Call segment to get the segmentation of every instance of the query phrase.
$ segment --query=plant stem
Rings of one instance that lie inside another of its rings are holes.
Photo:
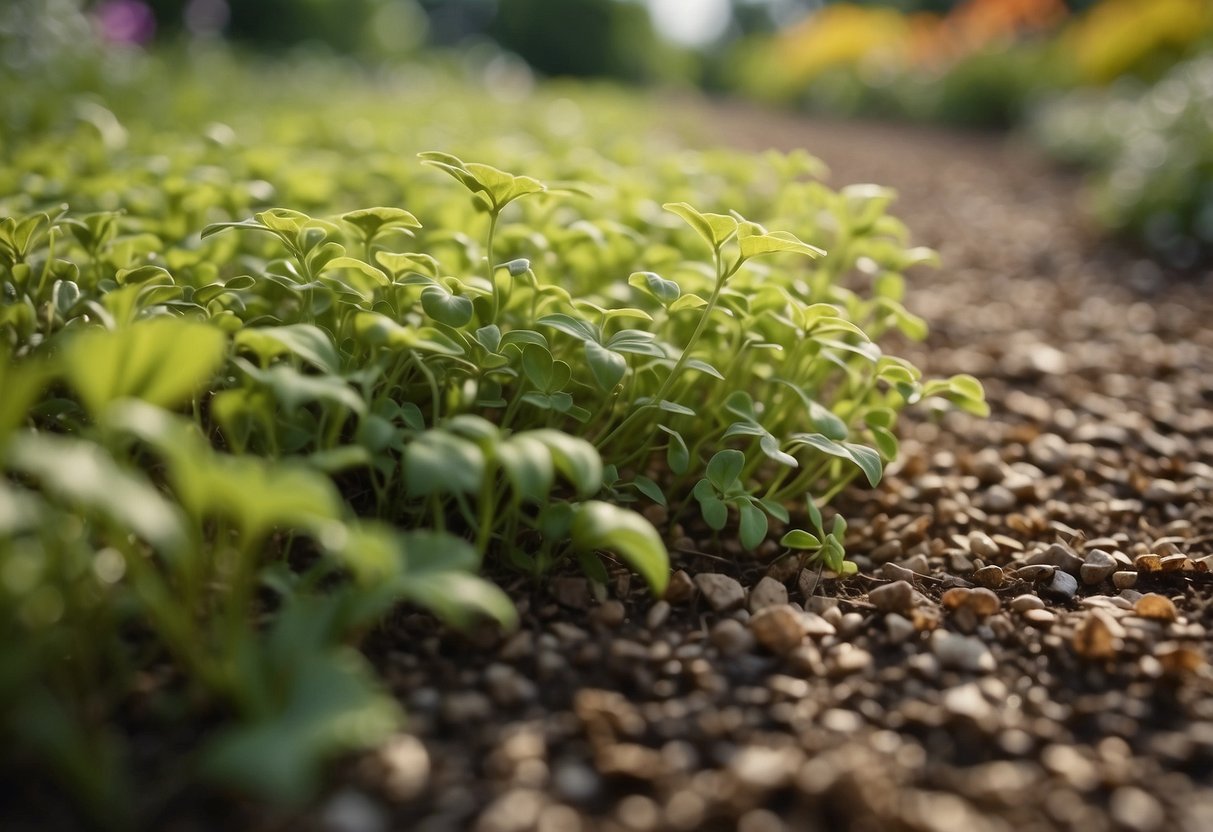
[[[729,275],[736,271],[736,266],[728,274],[724,274],[723,265],[719,251],[716,252],[717,279],[712,293],[686,346],[656,394],[650,399],[650,406],[655,406],[665,398],[701,336],[716,306],[721,292]],[[595,443],[597,448],[602,449],[648,408],[634,408],[624,420],[603,438]]]
[[[490,221],[488,230],[486,251],[488,278],[491,288],[491,306],[490,323],[496,323],[499,312],[500,299],[498,286],[495,277],[494,254],[493,256],[494,241],[499,212],[493,210],[490,214]]]

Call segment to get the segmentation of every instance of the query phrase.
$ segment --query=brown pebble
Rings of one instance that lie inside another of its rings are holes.
[[[782,655],[789,652],[800,644],[805,634],[800,618],[801,612],[787,604],[764,607],[756,612],[748,623],[750,631],[758,643],[771,652]]]
[[[1024,618],[1029,622],[1035,626],[1046,628],[1052,625],[1056,620],[1056,615],[1050,611],[1045,609],[1031,609],[1024,613]]]
[[[903,614],[913,608],[915,592],[912,586],[906,581],[897,581],[892,583],[872,589],[868,594],[869,601],[883,612],[897,612]]]
[[[1016,612],[1025,613],[1031,610],[1043,609],[1045,606],[1044,601],[1035,595],[1027,594],[1022,594],[1013,599],[1010,603],[1010,608]]]
[[[671,606],[667,601],[661,600],[653,604],[646,616],[646,626],[651,630],[657,630],[667,621],[671,612]]]
[[[1098,610],[1093,610],[1086,615],[1076,628],[1071,642],[1076,652],[1084,658],[1095,660],[1105,660],[1113,658],[1117,651],[1111,628],[1108,623],[1107,614]]]
[[[1158,555],[1148,553],[1137,556],[1134,560],[1134,567],[1140,572],[1155,572],[1161,570],[1161,559]]]
[[[686,571],[681,569],[674,572],[670,578],[665,595],[665,600],[672,604],[681,604],[690,601],[694,596],[696,591],[694,582]]]
[[[1205,659],[1201,652],[1188,646],[1171,643],[1159,645],[1155,652],[1155,656],[1158,660],[1167,674],[1175,676],[1196,672],[1205,664]]]
[[[1167,572],[1180,571],[1186,568],[1190,568],[1190,562],[1187,556],[1182,554],[1174,554],[1160,558],[1160,567],[1162,571]]]
[[[604,602],[593,609],[590,614],[591,619],[597,623],[610,629],[615,629],[622,625],[626,618],[626,611],[624,605],[618,600],[612,599]]]
[[[1176,620],[1178,616],[1175,606],[1169,598],[1155,593],[1147,593],[1137,600],[1134,606],[1134,613],[1141,618],[1170,622]]]
[[[1002,568],[996,565],[987,565],[975,571],[972,576],[972,580],[977,585],[991,589],[999,589],[1006,581],[1006,577]]]

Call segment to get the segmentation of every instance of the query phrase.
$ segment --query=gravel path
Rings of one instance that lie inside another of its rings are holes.
[[[955,413],[906,425],[903,458],[877,491],[848,494],[839,508],[853,521],[848,546],[863,574],[849,581],[816,583],[793,562],[758,563],[684,554],[668,600],[655,603],[624,574],[601,600],[576,576],[555,580],[545,595],[516,585],[524,627],[509,639],[437,637],[428,618],[401,616],[367,647],[410,712],[410,732],[375,756],[349,763],[340,788],[308,816],[330,829],[507,832],[706,830],[959,830],[1185,830],[1213,830],[1213,684],[1207,634],[1213,623],[1213,280],[1181,279],[1096,242],[1075,209],[1075,183],[1000,139],[896,126],[816,124],[729,107],[720,140],[752,148],[805,146],[831,165],[833,185],[872,180],[900,190],[898,210],[920,242],[940,248],[945,268],[914,274],[909,304],[933,326],[928,344],[907,346],[906,355],[933,374],[966,371],[985,379],[994,414],[987,422]]]

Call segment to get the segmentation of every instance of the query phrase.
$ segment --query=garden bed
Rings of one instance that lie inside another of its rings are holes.
[[[504,589],[520,623],[513,632],[486,625],[460,635],[413,607],[399,607],[362,642],[364,658],[407,716],[403,731],[372,752],[347,756],[321,797],[287,814],[168,776],[237,711],[217,694],[199,709],[181,662],[150,648],[131,689],[113,692],[135,779],[149,778],[130,814],[153,828],[327,828],[343,830],[704,829],[1206,829],[1213,825],[1213,680],[1208,663],[1213,541],[1213,302],[1208,278],[1177,275],[1096,241],[1076,213],[1073,181],[999,139],[919,128],[812,123],[731,106],[710,113],[720,144],[752,150],[807,148],[833,168],[832,185],[879,181],[900,191],[895,210],[919,242],[939,248],[944,267],[911,271],[905,304],[932,327],[925,343],[894,338],[890,345],[932,377],[963,373],[983,379],[992,413],[988,420],[953,411],[908,411],[899,428],[901,453],[875,490],[845,490],[830,508],[849,520],[845,549],[860,573],[844,580],[802,565],[772,538],[749,553],[732,532],[719,536],[692,511],[672,526],[658,504],[639,503],[665,539],[676,572],[659,601],[639,576],[614,563],[601,587],[586,579],[570,556],[549,578],[531,579],[491,559],[486,574]],[[76,822],[46,780],[6,779],[0,816],[6,829],[70,827]],[[383,150],[367,156],[369,187],[389,196],[417,181]],[[323,211],[322,176],[298,176],[287,196]],[[431,189],[422,208],[474,222],[482,218]],[[681,214],[655,231],[704,256]],[[374,585],[379,564],[350,559],[358,588]],[[233,140],[220,124],[194,152],[205,155]],[[326,553],[297,546],[289,565],[301,571]],[[463,257],[468,273],[480,264],[476,244],[452,238]],[[252,644],[264,640],[238,608],[231,617]],[[701,414],[715,408],[689,388],[681,405]],[[424,311],[444,324],[465,311],[440,304]],[[139,627],[120,633],[124,647],[155,641]],[[469,296],[498,309],[496,284]],[[424,572],[401,579],[421,601]],[[354,584],[335,569],[321,586]],[[333,161],[327,149],[308,159],[322,169]],[[517,233],[505,244],[524,251],[532,242]],[[239,250],[250,264],[269,247]],[[274,176],[276,157],[254,159]],[[578,366],[585,390],[598,378]],[[500,595],[483,595],[501,618]],[[513,526],[495,539],[513,543]]]

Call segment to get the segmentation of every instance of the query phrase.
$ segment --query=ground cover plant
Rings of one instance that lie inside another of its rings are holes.
[[[1108,91],[1072,93],[1048,104],[1034,119],[1034,130],[1041,144],[1059,159],[1092,171],[1088,199],[1092,214],[1104,224],[1131,237],[1168,264],[1189,269],[1213,256],[1213,144],[1210,140],[1213,117],[1213,59],[1206,55],[1179,64],[1153,86],[1125,82]]]
[[[874,485],[897,452],[896,417],[910,403],[985,410],[980,383],[966,375],[932,381],[880,346],[891,337],[923,338],[925,325],[902,306],[906,268],[933,259],[886,210],[895,194],[878,186],[825,187],[820,164],[805,154],[754,156],[689,150],[647,125],[652,116],[611,91],[530,90],[528,78],[497,59],[456,70],[435,66],[375,78],[316,59],[263,67],[203,52],[164,60],[133,53],[84,73],[27,81],[8,102],[0,164],[0,384],[0,592],[0,696],[7,769],[46,773],[91,819],[118,827],[149,818],[197,777],[288,804],[307,799],[332,755],[382,741],[402,717],[355,646],[400,602],[424,606],[455,627],[487,617],[510,627],[515,608],[480,568],[536,576],[573,562],[597,581],[617,559],[661,593],[670,567],[662,534],[638,510],[655,504],[752,549],[771,538],[845,575],[844,519],[825,524],[819,508],[856,478]],[[182,759],[170,776],[149,778],[133,737],[171,730]],[[489,93],[470,92],[466,72]]]

